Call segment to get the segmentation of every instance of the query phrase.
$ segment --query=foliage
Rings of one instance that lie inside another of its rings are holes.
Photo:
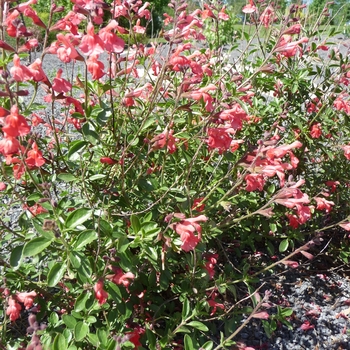
[[[92,7],[85,1],[76,0],[71,12],[51,6],[47,22],[42,21],[29,2],[18,5],[5,15],[6,38],[1,32],[2,61],[0,119],[2,130],[0,149],[2,160],[0,182],[1,278],[1,346],[15,349],[38,346],[47,349],[210,349],[233,348],[241,329],[253,318],[260,319],[268,336],[272,336],[280,322],[290,327],[291,310],[276,303],[261,287],[260,279],[273,275],[282,268],[295,268],[323,249],[347,262],[349,254],[349,207],[350,133],[349,129],[350,101],[346,89],[350,82],[349,56],[336,49],[334,33],[320,32],[320,20],[308,27],[299,7],[293,4],[283,17],[272,5],[248,3],[243,8],[248,23],[233,36],[230,49],[222,50],[221,25],[232,26],[225,7],[218,4],[205,4],[189,13],[186,2],[169,3],[172,15],[165,16],[162,43],[145,45],[138,40],[144,37],[146,29],[141,22],[151,20],[148,4],[115,1],[107,6],[100,0]],[[23,64],[29,52],[39,45],[21,18],[20,12],[45,31],[42,56],[29,65]],[[45,71],[45,60],[55,60],[65,67],[52,73]],[[326,246],[322,238],[330,234],[342,237]],[[204,35],[214,29],[216,33],[207,42]],[[49,33],[56,33],[56,41],[49,43]],[[127,21],[130,26],[120,27],[120,21]],[[106,15],[114,18],[104,25]],[[8,36],[15,39],[10,44],[5,40]]]

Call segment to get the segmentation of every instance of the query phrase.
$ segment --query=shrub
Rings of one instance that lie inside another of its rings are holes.
[[[249,315],[243,326],[253,317],[263,319],[266,331],[271,336],[277,321],[287,323],[292,311],[279,306],[276,316],[271,313],[268,292],[260,297],[260,278],[275,272],[278,265],[294,268],[305,259],[312,259],[326,234],[342,233],[328,252],[347,260],[349,221],[349,128],[350,102],[345,88],[349,83],[349,58],[333,46],[331,38],[313,28],[308,37],[302,35],[308,31],[294,14],[301,10],[294,4],[278,24],[273,6],[247,4],[244,8],[256,30],[253,34],[238,33],[228,51],[216,50],[220,42],[207,43],[203,34],[206,24],[219,31],[221,21],[230,20],[224,8],[212,3],[188,13],[185,2],[170,2],[173,16],[166,15],[162,36],[167,43],[158,45],[138,43],[125,47],[126,35],[136,39],[146,31],[139,21],[151,18],[146,4],[93,2],[95,7],[77,0],[70,15],[60,12],[61,19],[50,24],[57,7],[51,6],[49,22],[43,25],[28,2],[6,14],[5,25],[7,34],[17,40],[11,47],[3,40],[0,120],[2,127],[0,150],[3,159],[1,177],[1,242],[2,342],[14,348],[39,346],[52,349],[160,349],[217,349],[234,346],[243,314]],[[23,65],[23,54],[34,45],[19,16],[21,12],[45,29],[43,56],[28,66]],[[65,65],[65,71],[58,69],[53,79],[44,69],[48,55],[56,55]],[[130,21],[129,32],[117,24],[120,18]],[[106,11],[115,19],[100,27]],[[48,44],[49,31],[58,31],[55,42]],[[20,47],[19,38],[28,37],[27,45]],[[262,25],[268,31],[260,36]]]

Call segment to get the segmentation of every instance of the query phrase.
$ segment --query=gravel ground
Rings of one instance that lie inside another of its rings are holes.
[[[348,332],[348,316],[350,312],[350,282],[348,277],[338,269],[327,272],[321,271],[315,264],[309,265],[307,269],[303,268],[294,270],[289,268],[281,272],[277,278],[265,280],[264,289],[271,291],[270,301],[276,305],[291,308],[293,313],[289,320],[293,329],[288,329],[285,325],[277,323],[277,328],[270,338],[267,337],[262,326],[262,321],[254,318],[234,339],[242,344],[242,350],[246,346],[255,349],[284,350],[320,350],[327,349],[331,350],[350,349],[350,329]],[[58,68],[64,68],[64,64],[53,55],[46,55],[44,62],[44,68],[46,72],[56,72]],[[22,210],[19,206],[15,206],[6,215],[12,228]],[[341,40],[340,47],[342,52],[346,52],[348,48],[348,41]],[[40,89],[36,101],[42,104],[42,99],[45,94],[44,90]],[[276,313],[276,306],[268,310],[271,316]],[[303,330],[301,325],[308,325],[308,321],[310,330]],[[59,109],[55,112],[60,113]]]

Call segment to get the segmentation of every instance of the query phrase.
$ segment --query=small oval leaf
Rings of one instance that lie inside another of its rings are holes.
[[[66,339],[63,334],[57,334],[54,340],[52,347],[53,350],[58,350],[67,349],[67,343]]]
[[[48,279],[47,283],[49,287],[54,287],[62,278],[66,270],[66,264],[59,262],[58,262],[53,265],[48,274],[47,281]]]
[[[201,322],[197,321],[192,321],[188,323],[187,326],[190,326],[197,329],[201,331],[207,332],[209,329],[206,325]]]
[[[37,237],[26,243],[23,249],[23,257],[35,256],[41,252],[47,247],[51,244],[52,240],[48,240],[47,238],[43,237]]]
[[[75,249],[78,250],[82,248],[86,245],[92,242],[98,238],[98,235],[96,231],[92,230],[87,230],[80,233],[74,245]]]
[[[279,252],[284,252],[288,249],[289,243],[288,239],[285,239],[281,241],[279,247]]]
[[[79,321],[76,325],[74,329],[75,337],[76,341],[80,341],[84,339],[89,331],[89,328],[87,324],[81,321]]]
[[[66,220],[65,224],[67,228],[72,229],[79,225],[83,224],[86,221],[91,217],[92,211],[91,209],[85,208],[79,208],[81,209],[77,209],[70,213]]]
[[[75,318],[73,316],[64,314],[63,316],[62,314],[62,319],[65,325],[70,329],[74,329],[77,322]]]
[[[23,247],[25,246],[18,246],[13,249],[12,249],[10,257],[10,264],[13,268],[18,269],[21,263]]]

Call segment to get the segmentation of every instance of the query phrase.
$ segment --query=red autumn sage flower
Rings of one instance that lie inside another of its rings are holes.
[[[310,136],[313,138],[320,138],[322,134],[321,124],[319,123],[315,123],[311,126],[310,131]]]
[[[6,310],[6,314],[10,317],[10,319],[12,322],[17,320],[20,316],[21,309],[22,309],[20,305],[14,298],[12,295],[8,300],[8,306]]]
[[[219,255],[217,254],[207,253],[205,254],[204,255],[204,260],[206,260],[205,265],[205,267],[204,267],[208,273],[208,274],[211,280],[214,277],[215,273],[215,267]]]
[[[100,305],[104,304],[107,300],[108,298],[108,294],[104,289],[104,284],[102,279],[101,279],[97,281],[97,282],[94,286],[95,297],[98,301]]]
[[[301,330],[306,331],[311,330],[315,328],[316,327],[309,322],[310,321],[305,321],[300,327]]]
[[[328,213],[332,210],[332,206],[333,206],[336,204],[332,201],[328,201],[325,199],[321,197],[314,197],[314,201],[315,200],[317,204],[316,209],[321,210],[325,210],[327,214]]]
[[[32,150],[29,150],[27,154],[27,159],[26,157],[25,161],[29,167],[40,167],[45,164],[46,161],[45,160],[42,155],[42,152],[39,150],[37,145],[35,141],[32,146]]]
[[[182,242],[181,249],[187,252],[191,250],[194,250],[197,245],[201,240],[201,235],[202,229],[198,222],[204,222],[208,220],[206,216],[202,215],[195,217],[182,220],[180,222],[169,225],[169,227],[176,231],[180,236]],[[197,233],[197,236],[194,234]]]
[[[134,280],[135,276],[134,274],[130,272],[124,273],[121,268],[115,267],[113,265],[112,269],[115,275],[107,277],[113,282],[118,285],[122,285],[127,288],[128,288],[132,280]]]
[[[38,294],[34,291],[33,291],[26,293],[28,292],[17,293],[16,296],[17,300],[22,303],[23,303],[25,307],[27,310],[31,308],[33,306],[34,300],[34,299],[37,295]]]
[[[253,0],[249,0],[249,4],[245,5],[242,9],[242,12],[246,14],[250,14],[255,12],[257,9],[255,5],[254,4]]]

